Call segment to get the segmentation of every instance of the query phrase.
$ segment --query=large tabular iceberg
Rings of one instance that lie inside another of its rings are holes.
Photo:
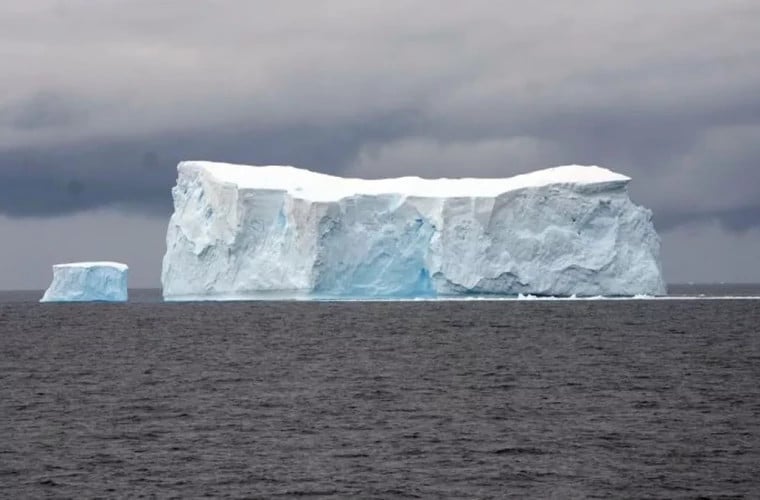
[[[53,280],[40,302],[81,302],[86,301],[123,302],[128,300],[128,266],[124,264],[115,262],[76,262],[78,263],[59,264],[53,266]]]
[[[405,298],[495,294],[506,295],[597,296],[661,295],[666,292],[659,261],[659,240],[651,221],[651,212],[632,203],[627,194],[628,177],[598,167],[562,166],[504,179],[422,179],[415,177],[374,180],[340,178],[286,166],[257,167],[206,162],[179,163],[177,183],[172,192],[175,210],[169,224],[162,274],[163,294],[169,300],[265,298]]]

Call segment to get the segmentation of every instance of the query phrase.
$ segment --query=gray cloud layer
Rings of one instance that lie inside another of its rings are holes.
[[[719,219],[727,231],[746,231],[760,224],[760,45],[756,43],[760,4],[754,0],[716,0],[616,2],[601,0],[558,2],[365,0],[281,1],[226,0],[218,2],[131,0],[12,0],[0,4],[0,58],[3,62],[0,101],[0,216],[50,216],[111,206],[165,216],[177,160],[197,158],[254,163],[288,163],[328,172],[374,177],[414,174],[426,176],[503,176],[563,163],[600,164],[633,176],[633,199],[654,209],[658,228],[666,230]]]

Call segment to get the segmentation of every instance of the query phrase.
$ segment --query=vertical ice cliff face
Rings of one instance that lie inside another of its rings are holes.
[[[113,262],[79,262],[75,263],[53,265],[53,280],[40,302],[73,302],[90,301],[123,302],[128,300],[128,267],[124,264]]]
[[[175,210],[169,224],[162,276],[164,297],[168,300],[313,297],[336,298],[407,298],[488,294],[511,295],[595,296],[660,295],[666,293],[659,260],[659,240],[651,221],[651,212],[632,203],[627,194],[628,177],[597,167],[569,166],[548,169],[506,179],[422,179],[413,177],[376,180],[344,179],[290,167],[258,167],[202,162],[181,162],[177,183],[173,191]]]

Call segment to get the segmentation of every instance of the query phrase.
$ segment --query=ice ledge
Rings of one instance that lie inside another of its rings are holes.
[[[110,261],[94,261],[90,262],[77,262],[57,264],[53,265],[53,269],[60,268],[82,268],[105,267],[110,267],[123,272],[128,270],[128,266],[122,263]]]
[[[630,181],[629,177],[598,166],[569,165],[554,167],[506,178],[447,178],[431,179],[416,177],[387,178],[374,180],[338,177],[289,166],[254,166],[203,161],[185,161],[178,164],[178,170],[204,172],[212,176],[214,181],[232,185],[239,189],[250,189],[286,191],[294,198],[318,202],[328,202],[359,195],[377,196],[382,195],[402,195],[421,198],[494,197],[504,193],[521,189],[554,185],[625,185]]]

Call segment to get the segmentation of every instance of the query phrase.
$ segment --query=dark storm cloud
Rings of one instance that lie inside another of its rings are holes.
[[[18,0],[0,6],[0,53],[5,63],[4,95],[0,96],[0,213],[16,216],[53,215],[110,206],[165,215],[169,209],[169,193],[178,160],[201,159],[253,163],[288,163],[328,172],[375,177],[390,175],[504,176],[560,163],[602,164],[631,176],[634,199],[654,209],[659,229],[668,229],[702,220],[719,219],[729,230],[743,230],[759,224],[760,176],[760,54],[755,43],[760,7],[755,1],[711,0],[624,3],[584,0],[561,6],[553,2],[444,2],[434,9],[403,1],[262,2],[230,0],[220,3],[139,0],[106,2]]]
[[[75,97],[62,95],[51,92],[40,91],[30,96],[24,101],[0,110],[0,121],[4,122],[12,128],[24,130],[33,130],[45,128],[64,127],[73,126],[86,120],[86,109]]]
[[[68,144],[62,146],[25,148],[0,152],[0,212],[13,216],[33,216],[60,215],[78,211],[113,206],[165,216],[171,209],[171,188],[175,181],[177,162],[187,159],[212,159],[226,162],[306,165],[325,172],[339,172],[367,141],[383,142],[404,134],[414,120],[414,114],[403,111],[393,115],[377,116],[367,123],[349,123],[334,127],[296,126],[258,130],[241,125],[228,127],[224,130],[201,130],[130,139]]]

